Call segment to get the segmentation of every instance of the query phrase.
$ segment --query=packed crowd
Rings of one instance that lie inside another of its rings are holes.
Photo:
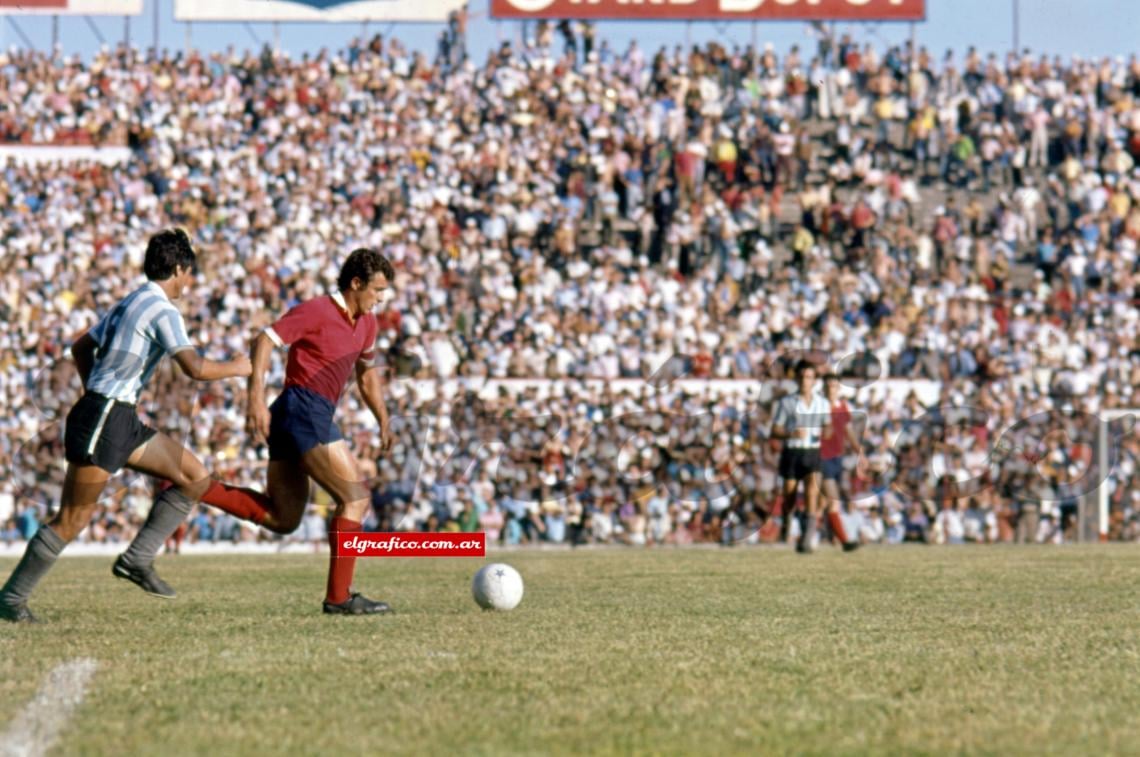
[[[1140,60],[932,54],[823,37],[814,53],[764,49],[612,50],[590,30],[540,25],[520,49],[507,43],[477,64],[449,37],[436,60],[383,37],[296,58],[264,52],[149,56],[123,48],[83,60],[28,51],[0,54],[0,142],[128,146],[131,158],[119,165],[8,162],[0,172],[0,541],[26,537],[57,499],[63,465],[57,422],[79,391],[65,348],[136,283],[147,234],[174,223],[188,227],[199,244],[203,273],[185,311],[191,335],[210,357],[245,350],[249,338],[292,304],[329,290],[343,253],[362,244],[384,249],[398,269],[394,295],[379,314],[401,444],[384,460],[351,392],[342,424],[376,479],[374,528],[484,528],[503,540],[666,542],[713,541],[757,532],[762,512],[780,512],[766,434],[771,390],[686,396],[666,387],[627,396],[588,387],[580,380],[648,377],[675,354],[689,377],[771,380],[803,349],[849,364],[863,379],[940,381],[941,404],[974,407],[963,419],[871,387],[857,396],[868,417],[863,440],[873,467],[865,476],[850,466],[843,487],[868,541],[1071,538],[1075,498],[1096,475],[1089,412],[1140,405],[1140,318],[1134,305],[1140,218]],[[262,485],[262,451],[249,447],[242,429],[243,387],[236,382],[192,388],[172,368],[158,377],[143,410],[152,422],[187,439],[212,469],[243,483]],[[422,395],[412,378],[471,381],[502,378],[574,379],[559,396]],[[125,479],[86,534],[92,541],[127,539],[150,504],[149,482]],[[1126,433],[1112,479],[1113,536],[1136,538],[1140,446]],[[206,512],[195,519],[191,538],[250,538],[235,525]],[[558,419],[558,435],[519,426],[535,415]],[[318,494],[305,534],[319,532],[322,502]],[[1020,449],[987,464],[990,447]]]

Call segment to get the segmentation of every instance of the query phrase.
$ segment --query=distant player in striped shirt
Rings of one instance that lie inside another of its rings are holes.
[[[796,367],[797,392],[783,397],[778,401],[773,420],[772,437],[783,441],[778,471],[783,480],[783,519],[780,539],[787,541],[792,515],[795,509],[799,484],[803,481],[806,513],[801,520],[801,528],[797,551],[803,553],[813,552],[820,495],[820,450],[821,438],[831,433],[831,408],[827,401],[814,391],[818,369],[811,363],[802,359]]]
[[[141,423],[136,410],[137,399],[163,357],[169,354],[191,378],[203,381],[249,376],[251,361],[244,356],[225,363],[202,359],[189,340],[181,315],[173,303],[192,282],[197,259],[187,234],[178,228],[157,233],[148,242],[143,269],[149,281],[126,297],[76,342],[71,351],[86,391],[67,416],[64,438],[67,467],[59,512],[31,538],[24,555],[0,593],[0,619],[16,622],[37,622],[27,606],[29,596],[63,550],[89,523],[108,479],[124,467],[169,480],[175,485],[161,495],[148,520],[169,509],[159,505],[172,500],[186,513],[211,482],[201,462],[175,440]],[[113,573],[163,597],[163,587],[148,561],[139,561],[130,549],[114,564]]]

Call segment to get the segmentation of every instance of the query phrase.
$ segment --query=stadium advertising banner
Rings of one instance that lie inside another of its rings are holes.
[[[794,21],[831,20],[842,21],[917,21],[925,19],[925,0],[491,0],[491,15],[497,18],[553,18],[636,20],[739,20]]]
[[[377,21],[438,22],[446,21],[450,13],[461,8],[467,0],[182,0],[175,0],[175,19],[179,21],[223,21],[351,22]]]
[[[0,0],[0,16],[9,15],[91,15],[134,16],[142,14],[142,0]]]

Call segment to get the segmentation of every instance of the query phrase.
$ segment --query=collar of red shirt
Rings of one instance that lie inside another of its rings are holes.
[[[346,302],[342,292],[336,291],[330,295],[333,301],[350,323],[355,324],[355,320],[350,313]]]

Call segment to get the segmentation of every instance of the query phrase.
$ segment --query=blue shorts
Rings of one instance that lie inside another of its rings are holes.
[[[842,456],[828,459],[822,460],[821,466],[823,479],[841,480],[844,468]]]
[[[330,444],[344,438],[333,420],[335,405],[322,395],[301,387],[288,386],[270,407],[271,420],[268,441],[270,460],[299,461],[302,456],[319,445]]]

